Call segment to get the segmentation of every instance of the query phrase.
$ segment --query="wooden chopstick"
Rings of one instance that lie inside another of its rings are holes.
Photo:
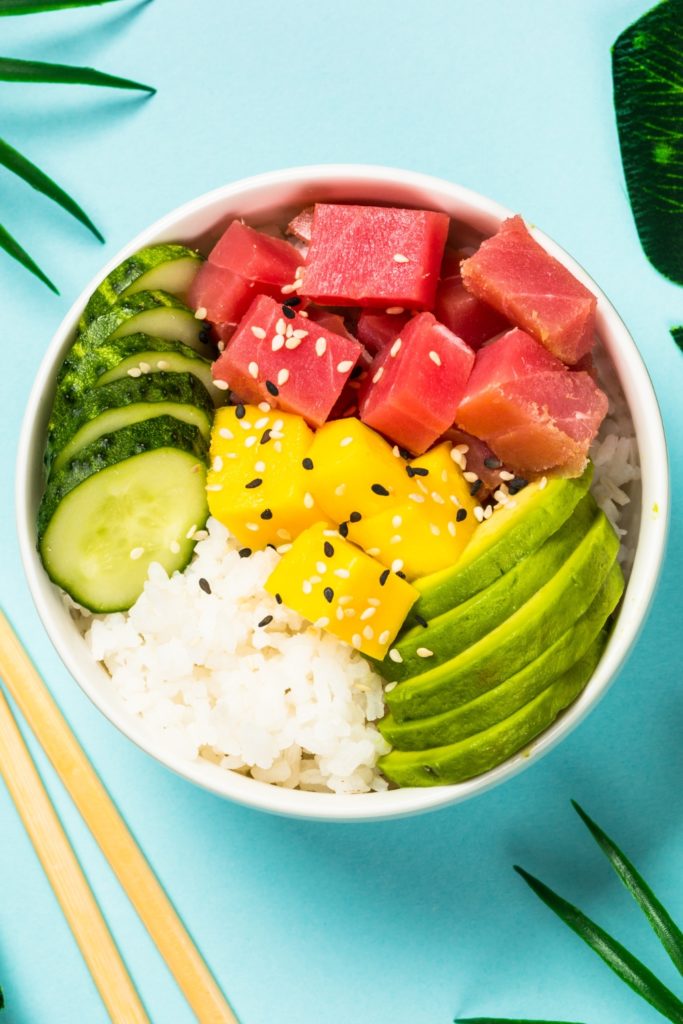
[[[170,970],[200,1024],[240,1024],[136,842],[2,611],[0,611],[0,676],[59,776]]]
[[[2,690],[0,690],[0,770],[14,802],[112,1021],[134,1024],[149,1024],[149,1020],[78,861],[47,794]]]

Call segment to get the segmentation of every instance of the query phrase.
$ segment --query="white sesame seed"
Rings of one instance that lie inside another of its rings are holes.
[[[344,618],[344,612],[343,608],[339,607],[336,610],[335,614],[337,619],[339,620],[343,620]]]
[[[301,318],[308,319],[309,317],[309,313],[305,310],[300,310],[297,315]]]
[[[282,445],[281,441],[277,440],[278,441],[275,441],[273,446],[275,450],[278,454],[282,452]]]
[[[296,288],[296,284],[287,284],[281,287],[281,293],[287,295],[292,293]]]
[[[281,539],[285,541],[291,541],[291,535],[289,531],[283,528],[279,528],[276,532],[276,536]]]
[[[374,638],[374,629],[369,625],[364,627],[362,631],[363,635],[366,639],[371,640]]]
[[[283,348],[286,342],[284,337],[280,334],[276,334],[272,339],[271,344],[271,351],[276,352]]]
[[[433,656],[433,651],[428,648],[424,647],[420,647],[416,649],[416,653],[419,657],[426,658]]]
[[[158,360],[156,363],[157,369],[163,371],[168,369],[170,364],[165,360]]]
[[[401,535],[397,534],[392,536],[391,535],[390,542],[388,542],[392,545],[394,544],[401,543],[402,539]]]
[[[314,498],[309,492],[305,492],[303,499],[303,503],[305,508],[309,509],[313,508],[314,504]]]
[[[384,689],[385,694],[386,693],[391,692],[398,685],[396,681],[392,681],[392,682],[387,683]]]
[[[371,557],[375,557],[381,554],[381,549],[378,547],[372,547],[367,549],[366,553]]]
[[[312,590],[312,583],[308,580],[304,580],[302,584],[302,589],[304,594],[311,594]]]
[[[185,536],[186,539],[192,539],[192,538],[197,530],[197,524],[193,524],[188,530]]]
[[[194,315],[196,319],[201,320],[206,319],[207,315],[207,309],[204,307],[200,307],[196,310]]]
[[[338,535],[338,531],[330,529],[325,529],[327,530],[323,530],[323,536],[328,537],[337,537]]]
[[[197,530],[193,538],[198,541],[206,539],[209,535],[207,530]]]
[[[493,510],[491,506],[487,506],[484,511],[484,518],[485,520],[490,519],[493,513]]]
[[[213,461],[212,465],[213,471],[220,472],[223,468],[223,460],[220,456],[216,456]]]
[[[144,361],[139,362],[139,367],[143,374],[147,374],[151,371],[151,367],[149,363]]]
[[[251,448],[257,443],[257,439],[254,435],[251,435],[245,439],[245,448]]]
[[[268,413],[272,411],[272,406],[266,401],[262,401],[264,402],[259,403],[257,407],[261,412]]]
[[[346,483],[342,483],[336,487],[334,492],[336,496],[343,496],[345,492],[347,487]]]
[[[412,493],[408,496],[410,500],[416,503],[423,503],[425,500],[424,496],[416,493]]]
[[[286,331],[286,323],[284,319],[280,318],[276,323],[275,330],[278,335],[285,335]]]
[[[325,354],[327,346],[327,342],[325,337],[321,336],[316,339],[315,346],[315,351],[317,356],[321,357]]]
[[[265,472],[266,468],[266,465],[264,461],[260,460],[255,463],[254,468],[255,472]]]
[[[494,499],[501,504],[504,504],[508,501],[509,495],[507,492],[501,489],[497,489],[493,495]]]
[[[259,326],[251,326],[251,333],[258,339],[263,339],[266,337],[266,333],[265,329]]]
[[[279,418],[274,421],[272,429],[273,433],[276,433],[282,431],[284,427],[284,422],[282,418]]]
[[[430,523],[430,532],[431,532],[433,536],[437,537],[441,535],[441,531],[438,525],[432,523],[431,525]]]
[[[390,353],[391,357],[395,357],[398,353],[402,345],[402,340],[399,336],[393,343],[390,349]]]
[[[474,516],[476,520],[480,523],[484,520],[484,511],[480,506],[476,506],[473,511]]]
[[[211,492],[219,492],[223,490],[223,484],[211,484],[206,486],[206,491]]]
[[[358,634],[354,634],[351,640],[353,648],[360,649],[362,642],[362,637]]]
[[[470,450],[469,445],[465,444],[455,445],[456,450],[462,454],[462,455],[466,455]]]
[[[397,263],[405,263],[409,262],[409,258],[402,254],[397,253],[393,255],[393,261]]]
[[[265,416],[260,418],[255,422],[254,427],[256,429],[261,430],[267,426],[269,422],[269,417]]]
[[[258,363],[252,360],[248,365],[248,371],[250,375],[253,379],[258,379],[259,370]]]
[[[445,505],[445,500],[441,494],[436,491],[432,491],[431,494],[432,500],[436,503],[440,505]]]
[[[239,455],[235,452],[226,452],[224,456],[224,458],[231,459],[237,459]]]
[[[390,315],[401,315],[404,311],[404,307],[398,306],[394,306],[386,308],[385,312]]]
[[[376,614],[376,607],[368,607],[361,613],[360,618],[362,621],[366,621]]]
[[[227,381],[219,380],[221,379],[213,379],[213,386],[220,390],[225,390],[226,392],[229,388],[229,385]]]
[[[285,338],[290,339],[293,335],[293,328],[292,326],[288,324],[286,328],[285,334]]]
[[[220,354],[221,353],[225,350],[225,342],[221,339],[219,339],[217,343],[217,348]]]
[[[179,553],[180,549],[180,544],[175,540],[170,543],[169,548],[171,552],[175,554]]]
[[[335,576],[341,579],[346,579],[350,578],[350,570],[343,568],[338,568],[333,571]],[[349,603],[343,600],[343,598],[339,598],[342,603]]]
[[[392,526],[395,528],[399,528],[402,524],[402,518],[399,514],[392,516]]]
[[[456,535],[456,525],[453,521],[449,521],[447,527],[449,534],[453,537],[457,536]]]
[[[323,616],[316,620],[313,624],[316,628],[324,628],[328,626],[330,621],[329,617]]]
[[[219,436],[224,439],[228,440],[232,440],[234,438],[234,434],[227,428],[223,427],[219,429]]]
[[[277,382],[278,386],[282,386],[288,382],[290,374],[288,369],[283,368],[278,371],[277,378]]]
[[[511,510],[518,506],[516,501],[507,501],[509,502],[505,505],[506,509]]]
[[[441,366],[442,365],[440,356],[436,351],[432,350],[429,353],[429,357],[432,362],[437,366]]]
[[[319,560],[316,564],[316,569],[318,573],[322,575],[326,573],[327,569],[327,564]]]
[[[514,474],[506,470],[502,469],[499,472],[499,476],[502,481],[508,482],[514,479]]]
[[[245,524],[246,528],[252,532],[258,532],[260,526],[256,523],[250,522]]]
[[[354,364],[352,360],[343,360],[338,363],[336,368],[339,373],[347,373],[352,369]]]
[[[445,468],[441,473],[441,478],[442,482],[447,483],[449,478],[449,476],[448,472]]]
[[[396,573],[402,570],[404,563],[402,559],[396,558],[391,564],[391,571]]]
[[[389,650],[388,655],[391,660],[396,663],[402,663],[403,659],[400,653],[397,648],[393,648]]]
[[[309,332],[301,328],[293,330],[292,335],[295,339],[302,340],[308,336]]]
[[[463,473],[463,477],[466,481],[471,483],[475,482],[478,478],[476,473],[472,471],[467,471]]]
[[[142,371],[137,367],[131,367],[127,372],[128,375],[133,378],[137,378],[142,375]]]
[[[368,605],[372,606],[376,608],[381,606],[381,600],[377,598],[368,597],[367,601]]]
[[[301,278],[303,275],[305,270],[305,266],[301,265],[296,268],[295,273],[295,278]]]
[[[543,490],[547,486],[548,480],[546,476],[543,476],[539,482],[538,487],[539,490]]]
[[[145,551],[144,547],[136,547],[130,550],[130,556],[131,560],[137,560],[142,557]]]
[[[351,444],[354,440],[352,436],[347,436],[340,441],[340,447],[345,447]]]
[[[450,457],[459,468],[463,470],[466,468],[466,462],[464,457],[460,451],[457,448],[453,447],[450,452]]]
[[[383,375],[384,369],[383,367],[379,367],[372,379],[372,383],[378,383]]]
[[[244,418],[239,421],[241,428],[245,431],[250,431],[252,428],[252,423]]]
[[[295,350],[302,343],[302,339],[295,336],[293,336],[285,341],[285,347],[289,350]]]

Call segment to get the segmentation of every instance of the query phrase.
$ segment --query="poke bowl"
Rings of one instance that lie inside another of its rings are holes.
[[[134,238],[82,292],[53,337],[36,377],[21,430],[16,485],[19,546],[32,597],[52,642],[71,674],[102,713],[134,743],[178,774],[223,797],[274,813],[326,820],[394,818],[458,802],[512,777],[550,750],[580,722],[613,682],[646,617],[661,566],[668,522],[668,469],[661,417],[647,371],[626,326],[591,278],[553,241],[495,202],[455,184],[413,172],[359,165],[329,165],[272,172],[224,186],[176,209]]]

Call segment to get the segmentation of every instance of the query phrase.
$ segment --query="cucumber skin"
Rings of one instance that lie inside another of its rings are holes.
[[[194,320],[194,314],[186,304],[169,293],[158,290],[138,292],[130,296],[120,297],[114,306],[109,307],[106,312],[89,323],[83,331],[79,330],[71,350],[75,358],[82,358],[89,349],[96,347],[108,341],[113,333],[131,317],[154,308],[170,308],[185,313]],[[207,354],[211,352],[210,344],[207,339]]]
[[[131,425],[112,434],[104,435],[83,450],[49,480],[38,510],[37,527],[39,547],[51,519],[59,504],[66,495],[91,476],[99,471],[149,451],[166,447],[180,449],[193,455],[206,466],[208,458],[208,444],[197,428],[168,416],[164,416]]]
[[[45,464],[48,472],[58,454],[82,426],[108,409],[119,408],[135,403],[173,402],[196,406],[206,414],[208,421],[212,424],[214,408],[213,401],[203,385],[190,374],[157,372],[153,374],[145,374],[138,378],[125,378],[86,392],[77,404],[64,409],[56,420],[51,419],[48,427],[45,454]]]
[[[122,262],[105,278],[92,294],[79,320],[78,327],[79,332],[84,331],[93,320],[109,311],[112,305],[118,301],[120,296],[143,275],[163,263],[183,258],[194,258],[201,264],[204,258],[197,252],[182,245],[170,243],[161,243],[144,248]]]

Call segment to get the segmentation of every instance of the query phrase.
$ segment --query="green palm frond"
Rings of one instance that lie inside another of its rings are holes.
[[[0,0],[0,17],[38,13],[42,13],[59,10],[83,7],[101,6],[108,3],[117,2],[117,0],[55,0],[51,2],[47,0]]]
[[[49,287],[56,294],[60,294],[57,288],[53,283],[22,247],[4,227],[0,223],[0,248],[23,266]]]
[[[103,236],[84,211],[67,193],[48,176],[35,165],[5,141],[0,138],[0,163],[16,175],[20,177],[35,189],[48,197],[70,213],[93,233],[100,241],[104,241]]]
[[[143,91],[153,94],[157,91],[151,86],[125,78],[108,74],[89,67],[82,67],[13,58],[0,57],[0,80],[18,83],[38,83],[75,84]]]

